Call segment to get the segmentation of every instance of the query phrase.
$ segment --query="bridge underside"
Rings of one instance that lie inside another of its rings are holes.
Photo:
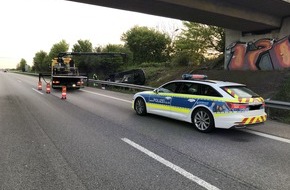
[[[132,11],[155,15],[190,21],[213,25],[244,32],[255,32],[259,31],[261,32],[268,31],[280,28],[283,19],[290,16],[290,1],[286,0],[241,0],[237,1],[229,0],[196,0],[192,1],[186,0],[124,0],[120,1],[112,0],[70,0],[77,2],[108,7],[119,9]]]

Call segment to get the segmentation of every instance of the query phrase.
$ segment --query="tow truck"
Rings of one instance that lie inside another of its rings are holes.
[[[71,56],[91,56],[89,55],[98,56],[108,56],[112,57],[119,56],[123,57],[123,60],[126,56],[126,54],[122,53],[114,53],[108,52],[108,53],[86,52],[61,52],[63,53],[59,53],[57,57],[52,60],[51,67],[51,73],[49,74],[40,73],[39,76],[39,82],[41,82],[41,78],[47,77],[50,76],[51,78],[51,87],[54,88],[63,88],[61,87],[65,86],[68,88],[72,88],[79,89],[84,87],[84,81],[88,79],[88,77],[80,74],[78,69],[75,65],[74,61]]]

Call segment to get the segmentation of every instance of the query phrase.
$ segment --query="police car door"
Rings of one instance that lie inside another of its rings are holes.
[[[200,86],[198,83],[188,82],[182,82],[180,87],[177,92],[177,95],[172,98],[171,107],[172,114],[172,118],[178,119],[180,120],[184,120],[188,117],[190,117],[191,111],[194,106],[198,100],[197,97],[199,90]]]
[[[150,107],[150,112],[154,113],[155,114],[164,116],[169,117],[171,117],[171,104],[172,98],[178,89],[180,85],[180,83],[174,82],[170,82],[160,87],[154,91],[154,94],[150,95],[149,99]]]

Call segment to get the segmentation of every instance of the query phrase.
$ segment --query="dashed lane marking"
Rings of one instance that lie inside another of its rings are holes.
[[[40,91],[33,88],[31,89],[38,93],[42,95],[45,93],[40,92]]]

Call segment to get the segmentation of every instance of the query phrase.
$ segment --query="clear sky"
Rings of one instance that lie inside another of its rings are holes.
[[[136,25],[152,27],[172,34],[178,28],[182,27],[182,21],[173,19],[138,13],[84,4],[61,0],[0,0],[0,68],[15,68],[23,57],[31,67],[33,65],[32,61],[35,53],[41,50],[49,53],[52,45],[59,42],[63,39],[70,44],[70,49],[79,39],[92,41],[93,47],[102,46],[109,44],[123,44],[120,40],[121,35]]]

